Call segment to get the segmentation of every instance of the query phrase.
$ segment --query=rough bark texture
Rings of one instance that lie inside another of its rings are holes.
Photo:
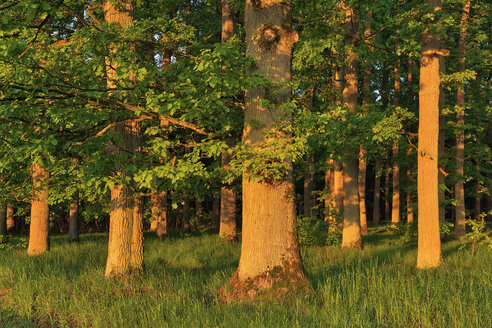
[[[337,215],[343,215],[343,165],[341,161],[336,161],[334,167],[334,192],[335,208]],[[344,78],[343,69],[337,68],[335,72],[335,88],[341,95],[343,90],[342,82]],[[343,103],[343,97],[337,96],[336,102],[340,105]]]
[[[7,205],[6,216],[6,226],[7,232],[8,232],[12,231],[15,227],[14,214],[14,209],[12,205],[13,204],[8,203]]]
[[[304,216],[307,217],[311,216],[313,212],[314,200],[312,195],[313,191],[314,183],[314,175],[310,167],[305,175],[304,180],[304,203],[303,201],[304,209]],[[314,163],[314,155],[307,155],[307,163],[311,165]]]
[[[375,225],[379,224],[380,216],[381,215],[380,210],[380,205],[381,185],[380,187],[381,179],[381,161],[379,157],[376,159],[375,168],[375,177],[374,188],[373,209],[373,224]]]
[[[417,268],[424,269],[438,267],[442,259],[441,242],[439,228],[438,183],[438,145],[439,123],[439,95],[440,83],[438,50],[440,45],[439,35],[430,33],[428,29],[423,31],[422,54],[420,69],[419,104],[419,120],[418,189],[418,245]],[[437,11],[441,4],[441,0],[426,0],[426,4]]]
[[[78,197],[74,197],[71,202],[70,204],[69,213],[69,222],[68,241],[71,242],[78,242],[79,240],[79,227],[78,206],[79,206]]]
[[[168,231],[167,216],[167,192],[160,192],[151,196],[152,216],[153,220],[151,226],[151,230],[156,232],[157,238],[161,239],[167,236]]]
[[[362,240],[360,222],[358,179],[358,170],[359,166],[358,159],[358,155],[347,158],[343,166],[343,191],[344,222],[342,238],[342,248],[362,249]],[[351,113],[356,113],[358,85],[358,61],[357,54],[353,51],[349,50],[347,64],[344,71],[345,83],[343,90],[343,101],[346,105]],[[349,7],[343,4],[346,15],[346,31],[345,42],[346,46],[354,46],[358,38],[359,19],[357,14]]]
[[[48,188],[47,179],[49,178],[49,174],[38,162],[31,166],[32,186],[32,202],[31,200],[30,228],[29,243],[27,253],[29,255],[37,255],[45,253],[49,248],[48,229],[49,231],[49,219],[48,221],[49,210],[47,202],[48,198]]]
[[[307,286],[308,282],[305,276],[301,260],[297,235],[293,178],[289,167],[286,180],[276,181],[259,181],[245,173],[243,177],[243,228],[241,254],[239,265],[231,283],[234,298],[255,297],[259,291],[273,288],[280,293],[280,284],[288,291],[294,287]],[[256,71],[273,82],[283,82],[291,79],[291,64],[292,48],[297,40],[297,34],[291,29],[291,1],[280,2],[275,0],[256,1],[247,0],[245,8],[246,54],[256,59]],[[279,111],[279,106],[289,100],[291,90],[286,87],[277,90],[273,96],[274,108],[266,108],[261,106],[260,100],[265,98],[267,90],[261,87],[250,87],[246,93],[245,124],[243,134],[243,141],[246,146],[256,150],[266,141],[265,132],[274,128],[276,115],[280,115],[284,121],[290,119],[286,114]],[[263,126],[250,125],[251,120],[262,122]],[[285,133],[277,132],[277,139],[285,138]]]
[[[457,124],[461,127],[456,137],[456,167],[455,171],[457,178],[454,187],[456,203],[455,216],[455,237],[458,239],[462,238],[466,233],[465,222],[465,205],[464,182],[464,152],[465,148],[464,131],[464,113],[465,99],[464,86],[462,83],[457,90],[457,106],[459,106],[459,110],[457,114]],[[459,36],[458,53],[458,72],[465,72],[465,58],[466,48],[467,30],[465,25],[467,22],[470,9],[470,1],[466,1],[464,5],[461,21],[461,27]]]
[[[143,270],[143,263],[144,259],[143,248],[143,201],[142,197],[137,197],[133,196],[133,214],[132,235],[131,252],[130,267],[133,272],[137,272]]]
[[[108,254],[105,273],[106,276],[115,276],[126,275],[134,271],[139,271],[143,268],[138,266],[139,250],[142,246],[143,241],[135,230],[139,227],[133,225],[139,220],[135,216],[135,208],[139,204],[129,186],[117,184],[111,188],[110,224],[109,231]],[[117,25],[123,29],[133,21],[135,2],[128,0],[115,1],[107,0],[104,3],[104,16],[106,21]],[[116,157],[121,156],[121,148],[127,153],[135,153],[139,147],[139,127],[137,123],[128,123],[114,129],[120,139],[120,143],[117,147],[113,145],[108,145],[111,155]],[[107,83],[108,88],[116,88],[116,77],[115,73],[116,63],[111,63],[108,58],[106,70],[108,79]],[[117,166],[116,173],[119,176],[124,177],[128,174]],[[131,252],[138,252],[134,254]]]

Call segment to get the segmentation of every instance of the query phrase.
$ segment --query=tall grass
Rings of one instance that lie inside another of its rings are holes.
[[[102,234],[82,235],[80,244],[67,244],[65,236],[51,236],[51,252],[40,257],[28,257],[24,248],[0,249],[0,327],[132,327],[412,327],[488,327],[492,321],[491,291],[492,251],[480,246],[472,257],[470,251],[458,250],[459,242],[446,242],[443,246],[445,262],[439,269],[424,271],[415,270],[416,248],[397,246],[393,236],[373,231],[365,240],[365,249],[359,252],[342,251],[335,247],[311,247],[302,249],[305,268],[314,288],[314,294],[281,304],[248,302],[221,305],[215,292],[230,279],[238,263],[241,244],[226,244],[213,235],[174,235],[163,241],[156,240],[152,234],[145,234],[145,273],[140,277],[118,280],[104,279],[104,270],[107,248],[107,236]],[[20,243],[19,237],[11,237],[12,244]]]

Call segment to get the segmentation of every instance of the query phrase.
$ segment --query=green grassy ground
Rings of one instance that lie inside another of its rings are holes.
[[[393,237],[385,233],[373,232],[365,238],[364,250],[360,252],[341,251],[336,247],[310,247],[302,250],[306,270],[314,288],[314,295],[279,304],[261,303],[222,304],[217,300],[216,291],[229,280],[238,264],[240,245],[224,244],[215,235],[175,236],[163,241],[156,240],[152,234],[145,234],[145,275],[125,280],[110,280],[103,278],[107,247],[107,236],[102,234],[83,235],[80,244],[67,244],[65,236],[52,236],[50,254],[38,257],[28,257],[21,245],[26,242],[18,237],[11,237],[11,242],[19,245],[11,249],[0,249],[0,327],[132,327],[412,327],[490,327],[492,320],[492,250],[479,246],[472,257],[470,251],[458,249],[460,244],[454,241],[443,243],[445,262],[440,269],[422,272],[415,269],[416,246],[398,247]]]

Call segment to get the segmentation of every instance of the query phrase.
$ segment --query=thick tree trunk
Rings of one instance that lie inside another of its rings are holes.
[[[143,201],[142,197],[134,196],[133,199],[133,214],[132,235],[131,252],[130,267],[133,272],[138,272],[143,270],[143,263],[144,259],[143,248]]]
[[[153,219],[151,226],[151,230],[156,232],[157,238],[162,239],[167,236],[168,231],[167,212],[167,193],[162,191],[151,196],[152,215]]]
[[[134,271],[140,271],[142,266],[138,267],[140,254],[138,254],[143,242],[142,238],[138,239],[141,234],[136,233],[135,229],[140,227],[134,225],[140,218],[135,218],[136,212],[135,208],[139,203],[129,186],[117,184],[111,188],[110,224],[109,231],[108,254],[105,273],[106,276],[115,276],[126,275]],[[107,0],[104,3],[104,17],[107,22],[116,24],[123,28],[130,24],[133,20],[135,5],[134,1],[126,0],[115,1]],[[110,151],[112,156],[121,156],[121,149],[128,153],[134,153],[139,150],[139,135],[140,131],[138,123],[127,123],[127,124],[114,128],[122,143],[117,146],[109,145]],[[107,65],[107,82],[108,88],[116,88],[116,63],[111,63],[108,58]],[[127,176],[127,173],[117,167],[116,174],[122,177]],[[133,254],[134,251],[138,253]]]
[[[12,205],[13,204],[8,203],[7,205],[6,216],[6,226],[7,232],[13,231],[15,227],[14,214],[14,209]]]
[[[374,188],[373,209],[373,222],[374,226],[379,224],[381,214],[380,211],[381,185],[380,187],[381,179],[381,161],[379,157],[376,159],[375,168],[375,177]]]
[[[77,195],[76,197],[75,195],[70,204],[69,213],[69,222],[68,241],[71,242],[78,242],[79,240],[79,225],[78,208],[79,204]]]
[[[440,82],[438,53],[440,44],[439,35],[430,33],[426,28],[423,33],[421,66],[420,67],[419,106],[419,120],[418,189],[418,243],[417,268],[424,269],[438,267],[442,260],[441,242],[440,238],[439,225],[438,182],[438,146],[439,124],[439,96]],[[426,0],[426,4],[435,10],[440,10],[441,0]]]
[[[285,286],[305,286],[309,284],[305,276],[298,245],[294,196],[294,187],[291,165],[287,164],[287,178],[279,181],[262,181],[245,173],[243,177],[243,233],[240,262],[232,282],[235,297],[255,297],[258,291],[275,287],[279,281]],[[266,0],[262,1],[247,0],[245,8],[246,54],[256,59],[256,71],[273,82],[285,82],[291,79],[291,64],[292,48],[297,40],[297,34],[292,29],[291,2],[287,1]],[[271,95],[274,107],[264,108],[260,101],[267,95],[264,87],[250,87],[246,93],[245,124],[243,134],[243,141],[245,145],[257,151],[267,141],[265,133],[275,129],[276,117],[280,117],[284,122],[291,120],[288,114],[280,112],[279,107],[289,100],[291,90],[287,87],[281,88]],[[275,131],[279,141],[287,137],[284,133]],[[261,126],[250,125],[252,120],[263,123]],[[281,288],[275,291],[281,292]]]
[[[314,183],[314,175],[311,168],[311,165],[314,164],[314,155],[311,154],[307,156],[307,162],[310,166],[307,171],[304,178],[304,203],[303,201],[304,209],[304,216],[307,217],[311,216],[313,213],[313,209],[314,203],[312,195],[313,191]]]
[[[48,186],[47,181],[49,177],[49,174],[38,162],[31,166],[32,186],[32,202],[31,200],[30,228],[29,243],[27,253],[29,255],[37,255],[45,253],[49,248],[49,236],[48,238],[49,222],[48,218],[49,212],[49,208],[47,203],[48,197]]]
[[[347,158],[343,166],[343,185],[344,195],[343,199],[344,211],[344,222],[342,238],[342,248],[362,249],[362,240],[360,222],[359,195],[358,182],[358,168],[359,170],[358,155]],[[346,105],[352,114],[356,114],[358,85],[358,67],[359,65],[357,55],[353,50],[348,50],[348,61],[344,71],[345,83],[343,91],[343,101]],[[346,31],[345,42],[346,46],[354,46],[358,38],[359,19],[357,14],[343,2],[343,8],[346,14]]]

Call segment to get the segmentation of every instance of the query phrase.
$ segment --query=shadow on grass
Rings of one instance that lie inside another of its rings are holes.
[[[40,323],[34,320],[22,317],[6,309],[0,308],[0,327],[5,328],[37,328],[44,327]]]

